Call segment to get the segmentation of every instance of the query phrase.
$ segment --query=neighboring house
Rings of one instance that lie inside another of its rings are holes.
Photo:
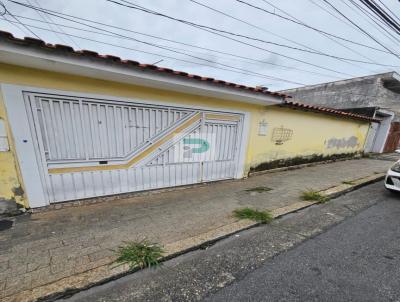
[[[185,73],[110,56],[103,56],[91,51],[75,51],[69,46],[47,44],[40,40],[30,38],[18,39],[8,33],[0,32],[0,123],[5,129],[0,133],[3,147],[0,151],[0,200],[19,203],[26,207],[36,208],[59,202],[227,179],[247,177],[249,171],[275,166],[280,164],[342,156],[363,152],[370,123],[379,121],[370,117],[287,101],[283,94]]]
[[[352,112],[359,113],[369,112],[371,117],[375,117],[382,120],[380,127],[377,125],[371,125],[370,137],[366,152],[391,152],[395,150],[399,144],[400,140],[400,75],[395,72],[384,73],[320,84],[307,86],[281,91],[280,92],[290,95],[294,100],[306,102],[312,104],[329,107]]]

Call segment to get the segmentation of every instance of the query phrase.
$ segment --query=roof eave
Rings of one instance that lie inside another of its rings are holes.
[[[104,80],[143,86],[153,88],[217,98],[240,102],[263,105],[270,104],[278,104],[283,102],[284,97],[280,96],[269,95],[261,92],[257,93],[253,91],[246,92],[244,89],[234,89],[230,86],[225,87],[208,82],[203,82],[185,77],[173,76],[149,70],[142,70],[107,61],[108,62],[101,62],[84,57],[63,56],[62,54],[42,51],[36,48],[25,47],[12,44],[2,44],[0,47],[0,62],[8,64],[38,69]]]
[[[298,110],[314,112],[316,113],[330,115],[342,118],[349,119],[357,120],[367,122],[371,122],[380,123],[381,121],[380,119],[372,118],[365,116],[361,116],[363,115],[349,113],[334,109],[330,108],[315,106],[296,102],[288,101],[283,102],[285,103],[279,104],[279,106]]]

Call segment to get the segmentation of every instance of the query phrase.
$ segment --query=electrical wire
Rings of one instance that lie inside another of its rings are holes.
[[[373,15],[363,7],[359,5],[359,4],[352,0],[348,1],[354,6],[351,6],[347,1],[349,0],[341,0],[342,3],[355,12],[360,16],[367,22],[382,34],[386,36],[389,40],[395,44],[396,44],[400,43],[400,40],[389,32],[379,23],[377,22],[380,21],[381,23],[381,19],[377,21]]]
[[[380,0],[378,0],[383,6],[384,8],[385,6],[386,10],[388,10],[394,17],[396,19],[400,22],[400,17],[399,17],[387,6],[386,6],[384,2]]]
[[[368,57],[367,56],[337,40],[331,36],[323,32],[318,32],[317,30],[317,33],[332,41],[334,43],[357,55],[358,55],[370,61],[370,62],[377,63],[377,62]],[[288,16],[294,20],[300,23],[305,26],[309,26],[309,25],[294,16],[274,5],[270,2],[266,0],[261,0],[264,2],[268,4],[274,8]],[[371,72],[372,71],[363,67],[358,66],[360,65],[350,64],[359,68],[362,68]],[[312,0],[310,0],[311,2],[321,8],[324,8],[317,4]],[[345,63],[349,64],[351,63],[347,62]]]
[[[389,14],[377,4],[373,1],[372,2],[368,0],[361,0],[361,2],[379,18],[383,21],[383,23],[387,25],[390,29],[394,30],[397,34],[400,34],[400,24]]]
[[[219,10],[199,2],[195,0],[188,0],[191,1],[191,2],[206,8],[217,13],[218,13],[235,20],[248,25],[254,28],[260,29],[261,30],[267,33],[275,34],[269,31],[267,31],[260,27],[243,20],[238,18]],[[317,50],[308,46],[305,45],[283,37],[279,35],[277,36],[283,38],[285,38],[284,39],[296,44],[304,47],[312,51],[317,54],[322,55],[328,56],[332,58],[333,56]],[[363,69],[370,71],[370,70],[364,67],[354,64],[343,58],[336,56],[335,55],[335,59],[350,65]],[[346,48],[352,52],[362,56],[368,60],[373,63],[378,63],[376,62],[375,62],[369,58],[355,51],[350,48],[343,45],[342,46]],[[334,41],[334,42],[341,45],[340,43],[335,40]],[[333,38],[328,37],[331,39]]]
[[[3,12],[2,16],[6,15],[10,15],[13,19],[17,21],[17,23],[27,30],[30,33],[36,37],[36,38],[41,39],[37,34],[28,27],[21,23],[19,19],[14,16],[7,8],[4,4],[5,3],[0,2],[0,6],[4,9],[4,14]],[[8,21],[6,18],[4,19]]]
[[[302,60],[295,58],[276,52],[267,49],[239,40],[223,35],[219,33],[192,25],[191,25],[204,31],[232,40],[244,45],[270,53],[298,62],[322,69],[348,76],[353,77],[353,75],[335,70]],[[93,28],[97,28],[87,24],[74,20],[72,20],[63,16],[56,12],[54,13],[49,10],[45,9],[41,10],[41,9],[36,7],[32,7],[23,3],[13,0],[8,1],[33,9],[38,9],[53,16],[67,20],[86,26]],[[104,31],[112,33],[113,32],[103,29]]]
[[[391,53],[391,52],[387,50],[383,50],[372,46],[367,45],[362,43],[356,42],[340,36],[324,31],[308,25],[304,23],[295,20],[269,11],[263,8],[254,5],[242,0],[234,0],[238,2],[254,8],[258,10],[263,11],[268,14],[278,17],[302,26],[313,30],[330,36],[347,42],[356,45],[364,47],[375,50],[376,51],[387,53]],[[106,0],[109,1],[111,0]]]
[[[0,2],[0,6],[3,10],[4,11],[0,12],[0,16],[3,17],[4,20],[12,26],[19,30],[19,31],[25,35],[26,35],[26,33],[30,34],[30,32],[25,30],[24,28],[20,28],[19,25],[16,24],[11,22],[11,21],[6,18],[7,12],[7,10],[5,6],[2,2]]]
[[[333,8],[336,12],[342,16],[347,20],[353,24],[358,28],[367,36],[387,50],[397,58],[400,59],[400,55],[396,54],[389,48],[383,44],[369,33],[356,24],[356,23],[346,16],[332,4],[329,1],[325,0],[321,0],[323,1]]]
[[[302,69],[296,67],[277,64],[266,61],[251,58],[238,55],[226,52],[219,51],[212,49],[200,47],[193,45],[174,41],[157,37],[159,39],[175,43],[184,45],[195,48],[229,56],[233,58],[240,59],[241,62],[247,62],[255,64],[265,64],[270,65],[287,70],[297,70],[303,72],[321,76],[328,77],[333,77],[343,79],[343,78]],[[121,39],[125,39],[126,38],[113,34],[108,34],[102,31],[94,31],[67,25],[63,24],[54,23],[56,25],[70,29],[82,31]],[[47,23],[47,21],[37,19],[23,16],[17,16],[18,18],[43,23]],[[170,49],[174,49],[184,51],[188,51],[195,52],[196,51],[169,46],[162,44],[163,45],[159,45]],[[137,32],[133,32],[135,33],[145,35],[145,36],[156,37],[156,36],[149,35]],[[196,52],[203,55],[207,55],[206,53]],[[130,32],[130,30],[125,30]],[[221,58],[226,59],[227,58]]]
[[[49,27],[55,26],[55,28],[58,28],[62,33],[63,31],[63,29],[59,26],[55,24],[51,17],[51,16],[45,14],[41,12],[37,11],[38,15],[40,15],[44,20],[49,22]],[[80,48],[80,47],[76,42],[75,40],[70,37],[66,36],[76,47]],[[37,0],[33,0],[39,8],[43,8]],[[62,35],[56,35],[61,38],[61,40],[68,44],[63,38]],[[26,0],[28,3],[32,5],[30,1],[28,0]]]
[[[160,54],[136,49],[115,44],[97,40],[89,38],[71,34],[67,34],[62,32],[56,32],[59,34],[69,35],[69,36],[85,40],[102,44],[116,47],[135,51],[153,55],[167,58],[192,64],[206,66],[211,68],[229,71],[238,73],[243,74],[255,76],[268,79],[274,81],[284,82],[292,84],[303,85],[306,84],[276,77],[270,76],[239,68],[216,62],[202,58],[189,55],[182,52],[173,51],[166,48],[164,49],[176,53],[189,56],[199,60],[207,61],[211,63],[217,65],[221,65],[225,67],[217,67],[212,65],[194,62]],[[53,32],[53,30],[46,28],[36,26],[29,24],[33,28]],[[152,45],[148,43],[142,42],[149,45]],[[15,22],[14,20],[10,22]]]
[[[251,23],[226,13],[213,7],[207,5],[203,3],[199,2],[195,0],[187,0],[189,1],[203,7],[215,12],[223,15],[229,18],[233,19],[249,26],[257,29],[266,33],[270,34],[274,36],[292,43],[296,45],[301,46],[310,50],[315,51],[313,52],[324,53],[306,45],[287,38],[285,37],[268,30],[264,29],[264,28]]]
[[[129,7],[134,9],[138,9],[147,13],[153,14],[173,20],[188,25],[198,27],[209,30],[218,32],[223,34],[227,34],[233,36],[250,40],[267,44],[299,51],[317,55],[329,57],[335,59],[345,60],[347,61],[368,64],[372,64],[369,62],[347,58],[340,57],[330,54],[324,53],[317,51],[309,50],[284,44],[268,41],[262,39],[249,36],[209,26],[200,24],[185,20],[176,18],[160,13],[144,8],[135,4],[130,5],[126,4],[113,0],[105,0],[115,4]],[[128,1],[120,0],[126,3],[131,3]],[[381,65],[378,63],[372,63],[376,65]]]

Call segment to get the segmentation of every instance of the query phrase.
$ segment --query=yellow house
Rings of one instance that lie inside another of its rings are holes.
[[[0,134],[1,141],[0,158],[0,200],[16,202],[26,207],[36,208],[59,202],[197,183],[245,177],[250,171],[285,164],[352,154],[363,151],[370,123],[378,121],[366,117],[287,101],[284,95],[260,89],[124,60],[111,56],[102,56],[90,51],[75,51],[68,46],[46,44],[39,40],[29,38],[17,39],[3,31],[0,35],[0,123],[4,129]]]

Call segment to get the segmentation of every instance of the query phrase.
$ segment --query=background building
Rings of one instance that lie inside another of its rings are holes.
[[[382,123],[379,125],[371,125],[369,137],[369,142],[366,148],[366,152],[392,152],[398,147],[400,140],[400,75],[395,72],[390,72],[362,77],[301,87],[282,91],[281,92],[289,95],[295,100],[317,105],[325,106],[350,112],[362,114],[381,119]]]

